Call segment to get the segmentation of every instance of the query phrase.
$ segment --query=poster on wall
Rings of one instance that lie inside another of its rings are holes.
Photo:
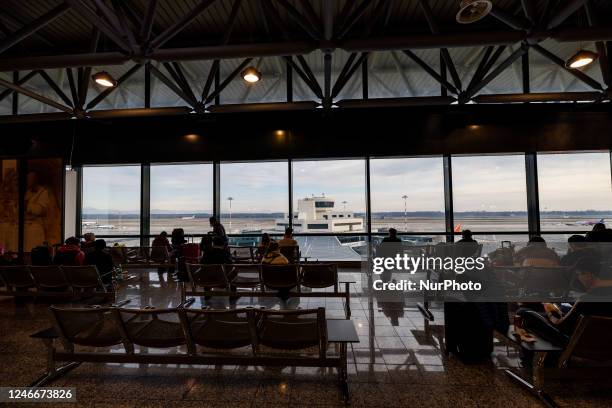
[[[59,244],[61,240],[61,222],[62,218],[61,209],[62,185],[62,159],[33,159],[27,161],[26,190],[24,200],[25,217],[24,222],[24,251],[29,252],[37,246],[53,246]]]
[[[18,205],[19,199],[18,176],[17,160],[0,160],[0,254],[7,252],[16,252],[18,249],[18,219],[19,209]]]

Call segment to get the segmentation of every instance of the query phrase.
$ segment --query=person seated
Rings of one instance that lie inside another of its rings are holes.
[[[81,244],[81,248],[85,254],[86,253],[93,251],[95,247],[95,243],[96,239],[95,234],[91,232],[88,232],[83,235],[84,240]]]
[[[382,242],[385,243],[390,243],[388,242],[396,243],[400,243],[401,239],[397,236],[397,230],[394,228],[389,228],[387,237],[383,238]]]
[[[462,231],[462,239],[459,240],[458,243],[470,243],[477,244],[477,242],[473,237],[471,230],[467,229]]]
[[[232,260],[231,255],[222,237],[220,236],[214,236],[208,235],[203,238],[203,254],[201,260],[201,264],[231,264]]]
[[[51,250],[48,246],[42,245],[33,248],[30,255],[30,259],[31,265],[36,266],[47,266],[52,264]]]
[[[229,242],[229,240],[224,227],[216,217],[213,216],[209,218],[209,222],[212,229],[212,235],[214,236],[218,236],[222,238],[224,242],[224,245],[227,246]]]
[[[167,235],[168,235],[166,231],[162,231],[159,235],[155,237],[153,241],[151,246],[154,247],[165,247],[170,253],[172,250],[172,246],[169,241],[167,237]]]
[[[271,236],[267,233],[263,233],[259,244],[257,248],[257,253],[258,259],[260,259],[264,257],[268,250],[269,246],[272,241]]]
[[[515,264],[519,266],[528,267],[532,266],[537,267],[555,267],[560,265],[560,261],[559,257],[554,250],[547,247],[546,242],[541,236],[532,236],[526,246],[520,250],[515,255]]]
[[[288,265],[289,261],[281,252],[279,243],[272,241],[269,246],[266,254],[262,259],[262,264],[279,265]]]
[[[183,228],[174,228],[171,234],[171,245],[174,251],[180,248],[183,244],[187,243],[187,240],[185,238],[185,234]]]
[[[65,244],[61,246],[56,253],[53,261],[55,265],[78,266],[83,265],[85,258],[85,253],[81,249],[79,240],[75,237],[70,237],[65,240]]]
[[[585,237],[578,235],[573,235],[568,238],[568,249],[567,254],[562,257],[560,263],[563,266],[573,266],[582,258],[590,258],[599,261],[600,257],[599,252],[595,248],[589,247]]]
[[[281,247],[290,247],[299,246],[298,242],[294,239],[293,238],[293,230],[291,227],[287,227],[284,234],[283,238],[278,241],[278,245]]]
[[[516,313],[523,318],[523,325],[525,329],[559,345],[565,345],[576,328],[581,316],[597,316],[612,317],[612,280],[600,279],[601,265],[589,258],[582,258],[577,263],[575,267],[577,279],[585,289],[585,293],[570,307],[564,305],[560,306],[553,303],[543,303],[545,313],[539,313],[533,310],[521,309]]]
[[[112,271],[114,267],[112,256],[106,251],[106,243],[104,239],[98,239],[94,241],[94,250],[86,254],[84,262],[87,265],[95,265],[102,279],[103,283],[108,284],[112,283]]]
[[[586,242],[612,242],[612,229],[607,228],[603,221],[594,225],[591,232],[586,233]]]

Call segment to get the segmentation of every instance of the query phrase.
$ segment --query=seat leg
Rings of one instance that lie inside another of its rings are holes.
[[[43,342],[47,351],[47,372],[28,386],[30,387],[41,387],[64,375],[81,364],[80,362],[71,362],[59,367],[56,366],[55,356],[54,339],[43,339]]]
[[[351,319],[350,297],[350,283],[346,282],[345,283],[345,301],[346,305],[345,306],[347,319]]]
[[[56,368],[55,367],[53,371],[49,371],[29,385],[29,387],[42,387],[61,377],[79,366],[80,366],[81,362],[71,362]]]
[[[418,309],[424,317],[426,319],[429,321],[434,321],[434,317],[433,315],[429,309],[429,303],[430,302],[426,301],[422,303],[424,304],[418,303],[417,302],[417,307]]]
[[[341,359],[339,367],[338,365],[339,384],[341,389],[343,400],[346,406],[350,406],[350,393],[348,383],[347,360],[347,343],[340,343],[340,353]]]
[[[504,370],[506,374],[539,399],[546,406],[550,408],[557,408],[559,407],[549,394],[543,390],[543,384],[541,374],[542,365],[545,359],[545,355],[536,356],[537,361],[534,370],[534,382],[532,383],[515,373],[509,369]],[[546,353],[537,353],[541,355]]]

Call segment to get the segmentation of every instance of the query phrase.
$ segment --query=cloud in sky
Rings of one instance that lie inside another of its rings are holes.
[[[140,166],[96,166],[83,168],[83,208],[107,209],[114,211],[139,211],[140,193]]]
[[[540,205],[542,210],[610,210],[612,206],[612,194],[609,153],[581,153],[577,154],[542,154],[538,156]],[[526,211],[525,163],[523,155],[499,155],[495,156],[457,156],[452,159],[454,203],[455,211]],[[372,212],[404,211],[403,194],[408,196],[406,203],[407,211],[444,211],[443,170],[442,157],[420,157],[416,158],[371,159],[371,186]],[[221,182],[222,212],[227,213],[229,209],[228,197],[233,197],[232,212],[287,212],[288,188],[288,163],[283,161],[276,162],[226,163],[221,164]],[[335,199],[337,208],[342,208],[342,200],[347,202],[347,209],[357,212],[365,212],[365,161],[361,159],[341,160],[293,161],[293,195],[295,208],[299,198],[322,194]],[[212,164],[183,164],[151,166],[151,209],[191,212],[210,211],[212,207]],[[138,211],[140,196],[140,168],[136,166],[85,167],[83,207],[121,211]]]
[[[508,155],[503,156],[455,157],[452,161],[453,183],[453,203],[455,211],[527,211],[526,192],[525,159],[523,155]]]
[[[221,182],[221,210],[223,214],[229,213],[229,197],[233,198],[231,205],[233,212],[267,213],[274,212],[288,212],[288,166],[287,162],[278,162],[242,163],[223,163],[220,170]]]
[[[151,210],[173,210],[179,212],[207,212],[212,211],[213,205],[213,164],[189,164],[187,165],[159,165],[151,166]]]
[[[538,155],[539,188],[540,206],[541,210],[555,211],[574,210],[610,210],[612,206],[612,195],[610,161],[610,153],[583,153],[579,154]]]
[[[358,212],[364,212],[366,207],[365,202],[365,160],[336,160],[330,161],[325,160],[321,161],[293,161],[294,206],[297,210],[297,200],[301,198],[324,195],[336,199],[336,209],[343,209],[342,201],[346,201],[346,209]]]
[[[400,212],[404,210],[404,195],[409,196],[406,200],[406,211],[444,211],[444,189],[443,166],[442,157],[432,157],[430,158],[381,159],[372,159],[370,164],[371,174],[371,189],[372,211],[377,212]]]

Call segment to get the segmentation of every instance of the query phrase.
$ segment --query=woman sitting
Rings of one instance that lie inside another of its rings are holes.
[[[257,247],[257,256],[259,260],[262,260],[267,253],[268,251],[269,246],[272,241],[271,236],[267,233],[263,233],[259,244]]]
[[[548,248],[544,239],[539,236],[533,236],[529,241],[527,245],[516,253],[515,258],[515,264],[519,266],[528,267],[556,267],[560,265],[560,258],[553,249]]]
[[[288,265],[289,263],[288,259],[280,252],[280,247],[278,243],[273,241],[269,244],[267,252],[262,259],[262,264],[281,265]]]

